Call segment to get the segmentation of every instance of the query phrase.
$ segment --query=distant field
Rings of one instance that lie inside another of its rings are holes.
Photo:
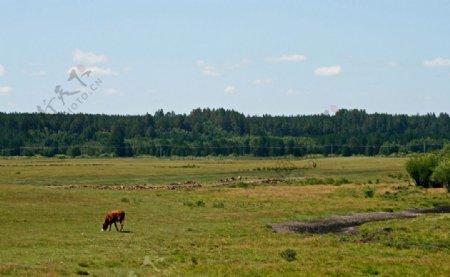
[[[0,184],[53,185],[80,184],[169,184],[174,182],[197,181],[203,183],[214,183],[224,178],[240,176],[250,178],[268,177],[297,178],[314,177],[327,178],[338,178],[344,176],[354,182],[365,183],[370,180],[374,182],[378,179],[385,182],[399,181],[387,175],[406,176],[404,166],[405,158],[400,158],[351,157],[351,158],[295,159],[282,158],[278,159],[193,159],[171,160],[144,158],[98,159],[17,158],[13,159],[0,159]],[[316,168],[311,167],[311,161],[316,161]]]
[[[336,276],[368,276],[372,275],[393,276],[450,276],[450,214],[425,215],[412,219],[394,220],[364,224],[357,235],[339,234],[279,234],[266,227],[268,223],[319,218],[356,212],[381,211],[397,211],[413,207],[431,207],[450,203],[450,194],[443,189],[420,189],[409,185],[403,168],[405,160],[400,158],[352,158],[317,159],[314,169],[309,159],[301,160],[229,160],[85,159],[0,159],[0,206],[2,222],[2,236],[0,240],[0,275],[29,276],[69,276],[73,275],[108,276],[303,276],[327,275]],[[89,184],[169,184],[188,180],[200,182],[204,187],[193,190],[161,190],[123,191],[50,187],[46,185]],[[124,233],[99,232],[106,210],[123,208],[127,213]],[[305,180],[346,178],[353,184],[333,185],[305,185]],[[289,182],[273,185],[244,183],[259,177],[289,179]],[[247,177],[232,187],[211,185],[231,176]],[[280,256],[287,248],[297,252],[296,259],[290,262]],[[363,192],[369,187],[374,188],[375,194],[372,199]]]

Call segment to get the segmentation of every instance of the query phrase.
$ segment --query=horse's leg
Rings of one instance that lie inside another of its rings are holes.
[[[118,230],[119,232],[117,225],[115,221],[114,224],[117,232]]]
[[[123,229],[124,223],[121,219],[120,223],[121,227],[120,230],[122,233]]]

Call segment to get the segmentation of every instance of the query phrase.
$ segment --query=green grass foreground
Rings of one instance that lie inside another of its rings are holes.
[[[0,159],[0,204],[2,228],[0,243],[0,275],[31,276],[234,276],[368,276],[372,275],[391,276],[450,276],[450,214],[423,215],[416,218],[363,224],[358,235],[338,234],[279,234],[266,227],[267,223],[312,219],[355,212],[384,211],[396,211],[414,207],[430,207],[450,203],[450,194],[443,189],[421,189],[409,185],[404,170],[404,158],[370,158],[355,157],[318,159],[316,168],[308,168],[309,160],[227,160],[87,159]],[[81,184],[167,184],[192,180],[202,183],[202,187],[194,190],[158,190],[120,191],[77,188],[69,190],[56,185]],[[106,210],[122,208],[127,212],[124,233],[100,231]],[[258,177],[286,178],[290,182],[274,185],[244,185],[246,181]],[[234,187],[214,186],[220,179],[233,176],[248,177]],[[347,178],[352,184],[319,184],[325,180]],[[287,248],[296,251],[295,259],[286,259]],[[373,188],[373,198],[366,193],[368,187]]]

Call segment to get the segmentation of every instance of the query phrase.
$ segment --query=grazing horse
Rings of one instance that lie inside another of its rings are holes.
[[[105,220],[102,227],[102,231],[106,231],[108,228],[109,225],[109,229],[111,232],[111,225],[114,223],[116,230],[119,231],[118,226],[117,228],[116,222],[119,222],[121,226],[120,230],[122,233],[125,217],[125,212],[122,210],[115,210],[108,212],[106,215]]]

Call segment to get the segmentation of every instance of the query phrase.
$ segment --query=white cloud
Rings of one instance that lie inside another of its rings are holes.
[[[73,60],[77,62],[92,64],[101,63],[107,61],[107,57],[104,55],[99,54],[95,54],[92,52],[85,52],[79,49],[75,49],[73,53]]]
[[[211,65],[207,63],[203,60],[197,60],[196,65],[201,68],[203,75],[211,77],[219,77],[221,74],[217,71],[215,70],[214,66]]]
[[[206,68],[208,69],[205,69],[202,71],[205,76],[215,77],[219,77],[221,74],[218,72],[212,69]]]
[[[12,92],[13,90],[13,88],[8,86],[2,86],[4,87],[0,87],[0,95],[6,95]]]
[[[30,76],[36,77],[40,77],[47,76],[47,72],[45,71],[35,71],[37,72],[32,72],[31,71]]]
[[[4,66],[0,64],[0,77],[4,75],[5,71],[5,70]]]
[[[70,73],[74,68],[79,74],[85,73],[83,72],[91,71],[91,73],[89,73],[93,76],[115,76],[119,74],[110,68],[103,68],[94,66],[92,67],[86,67],[79,65],[77,67],[73,67],[68,70],[69,75]]]
[[[243,68],[249,65],[252,62],[248,59],[243,59],[238,63],[237,63],[230,65],[226,66],[227,69],[233,70]]]
[[[114,88],[108,88],[103,91],[103,94],[109,96],[115,96],[122,95],[122,93],[118,90]]]
[[[450,59],[446,58],[434,58],[436,59],[429,60],[425,60],[423,63],[424,66],[428,67],[445,66],[450,66]]]
[[[342,71],[342,70],[341,66],[335,65],[336,66],[321,67],[317,68],[314,72],[315,75],[320,76],[328,76],[339,75]]]
[[[227,86],[224,90],[224,92],[229,94],[233,94],[237,92],[236,88],[233,86]]]
[[[256,79],[258,80],[254,80],[253,83],[255,85],[270,85],[274,82],[270,79]]]
[[[303,55],[299,54],[290,54],[288,55],[283,55],[275,57],[266,57],[265,60],[267,62],[300,62],[305,60],[307,58]]]
[[[88,67],[87,70],[90,70],[94,76],[114,76],[118,75],[118,73],[113,71],[111,68],[107,68],[93,67]]]

